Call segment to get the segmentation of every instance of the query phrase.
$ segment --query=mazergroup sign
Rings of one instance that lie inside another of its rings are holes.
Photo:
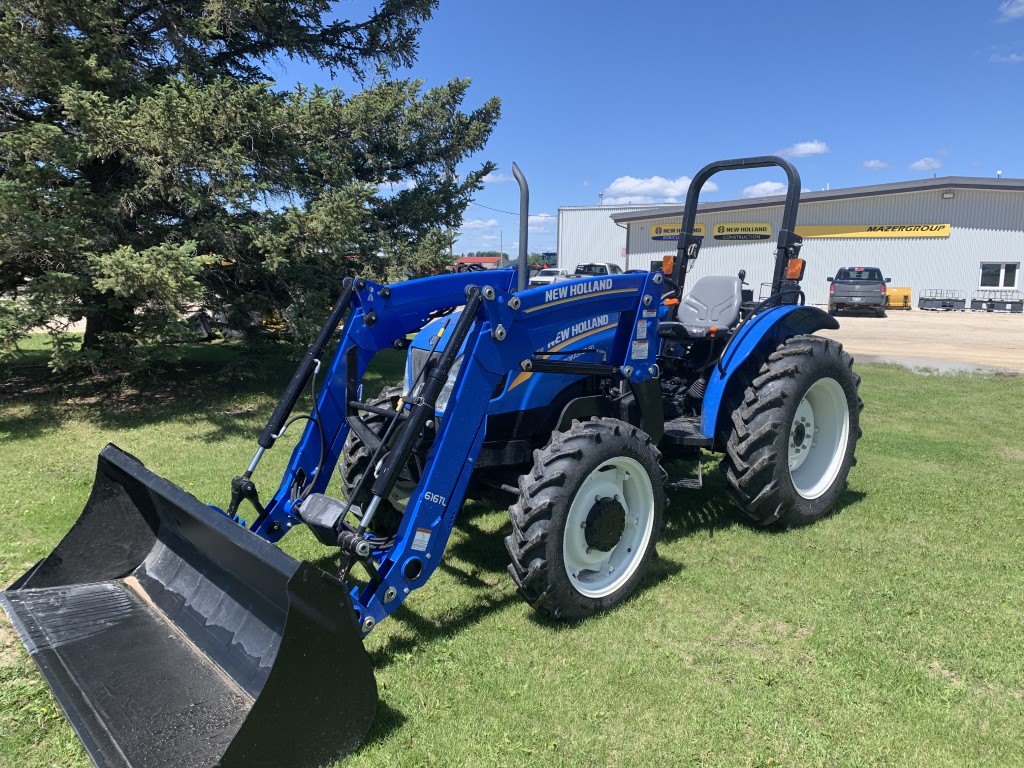
[[[880,224],[801,226],[796,227],[796,234],[808,238],[907,238],[950,237],[951,224]]]

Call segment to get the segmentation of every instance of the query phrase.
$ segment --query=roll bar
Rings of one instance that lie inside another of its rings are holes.
[[[695,176],[688,187],[682,224],[672,278],[682,292],[689,260],[696,259],[702,240],[693,233],[700,191],[709,178],[720,171],[776,166],[784,170],[788,178],[788,184],[781,228],[778,234],[775,265],[772,284],[772,294],[778,294],[782,289],[788,260],[798,255],[803,239],[795,233],[795,229],[801,186],[800,176],[795,167],[785,159],[775,156],[760,156],[755,157],[716,161],[704,166]]]

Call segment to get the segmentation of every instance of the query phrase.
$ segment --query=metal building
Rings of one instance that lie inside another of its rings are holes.
[[[802,285],[808,303],[826,305],[829,285],[826,279],[844,266],[877,266],[892,280],[891,287],[910,287],[914,307],[924,291],[939,290],[961,292],[968,300],[986,291],[1024,291],[1020,267],[1024,257],[1024,179],[993,179],[969,177],[947,177],[802,194],[796,232],[804,237],[803,256],[808,264]],[[784,196],[700,204],[696,224],[703,228],[704,242],[688,276],[688,284],[705,275],[734,273],[743,268],[756,297],[771,279],[775,242],[781,221]],[[650,268],[651,263],[676,250],[683,206],[663,206],[612,213],[611,220],[627,229],[625,269]]]
[[[613,220],[613,216],[638,211],[656,209],[661,207],[647,205],[609,206],[590,206],[560,207],[558,211],[557,234],[557,258],[559,267],[572,271],[581,263],[596,262],[608,262],[616,264],[626,270],[626,228]]]

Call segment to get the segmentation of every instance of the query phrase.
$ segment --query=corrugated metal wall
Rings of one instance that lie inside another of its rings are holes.
[[[965,291],[968,298],[980,287],[980,264],[984,261],[1024,262],[1024,193],[982,190],[955,189],[953,199],[943,199],[939,190],[801,204],[797,225],[874,224],[952,224],[949,238],[805,238],[802,254],[808,265],[802,285],[809,303],[826,304],[829,278],[839,267],[855,265],[877,266],[892,280],[891,287],[911,287],[914,307],[922,290],[935,288]],[[775,240],[744,243],[715,241],[709,234],[688,277],[687,284],[705,275],[730,274],[746,268],[747,280],[757,297],[761,283],[771,281]],[[652,226],[681,223],[678,218],[630,223],[628,239],[630,267],[648,267],[651,261],[675,252],[676,243],[651,239]],[[782,205],[698,215],[710,234],[716,224],[728,222],[770,222],[774,238],[781,223]],[[1017,290],[1024,288],[1024,278],[1018,277]]]
[[[616,224],[611,218],[612,214],[643,210],[646,206],[589,206],[585,207],[566,207],[558,209],[557,257],[559,267],[572,270],[581,263],[594,262],[610,262],[626,269],[626,260],[623,254],[626,244],[626,229]]]

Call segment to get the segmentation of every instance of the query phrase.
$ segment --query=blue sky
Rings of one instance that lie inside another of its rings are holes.
[[[473,79],[466,108],[474,108],[493,95],[501,97],[503,115],[486,148],[473,161],[493,160],[499,168],[467,209],[456,252],[518,248],[518,191],[510,171],[514,160],[530,180],[530,251],[554,251],[558,207],[599,203],[682,203],[690,176],[711,160],[772,153],[787,156],[800,170],[804,190],[837,188],[951,175],[1024,178],[1024,0],[967,0],[834,2],[721,0],[712,3],[663,0],[571,2],[442,0],[432,20],[423,28],[417,65],[395,75],[423,79],[427,87],[461,76]],[[779,170],[761,169],[715,176],[701,200],[725,200],[781,192],[786,177]],[[282,78],[331,85],[328,74],[291,66]],[[355,17],[365,0],[338,4],[339,15]]]

